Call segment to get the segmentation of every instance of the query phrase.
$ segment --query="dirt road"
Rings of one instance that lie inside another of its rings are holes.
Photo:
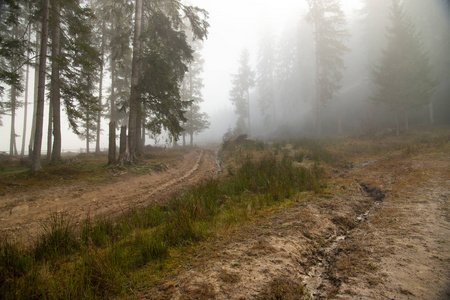
[[[0,231],[12,234],[17,237],[21,236],[25,242],[33,238],[43,230],[42,224],[48,220],[52,212],[66,212],[74,218],[74,222],[78,223],[89,214],[92,217],[100,215],[113,215],[165,200],[171,195],[206,178],[211,178],[216,171],[216,164],[214,152],[210,150],[197,150],[189,153],[167,166],[165,171],[157,172],[109,184],[76,183],[43,189],[28,190],[23,192],[19,191],[13,194],[1,196],[0,203]]]
[[[157,299],[432,299],[450,299],[450,154],[443,149],[423,149],[414,153],[406,154],[402,151],[396,151],[363,160],[356,160],[344,167],[331,170],[330,186],[325,196],[311,199],[300,199],[298,204],[257,223],[244,228],[230,238],[222,237],[192,255],[194,264],[181,270],[177,276],[166,280],[153,289],[138,292],[138,298]]]

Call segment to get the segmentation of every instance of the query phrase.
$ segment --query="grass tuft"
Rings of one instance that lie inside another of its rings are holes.
[[[160,270],[170,265],[171,254],[202,241],[233,224],[239,224],[263,213],[264,209],[276,206],[282,206],[285,200],[291,198],[297,193],[307,191],[320,192],[324,185],[323,174],[317,165],[309,169],[294,165],[294,159],[288,155],[280,157],[269,151],[258,153],[258,159],[243,155],[243,164],[230,177],[205,181],[181,195],[173,198],[166,204],[130,212],[115,220],[105,218],[93,219],[89,216],[83,221],[81,228],[75,228],[72,218],[67,213],[52,213],[50,222],[44,225],[45,232],[34,246],[27,249],[5,240],[0,240],[0,292],[8,298],[107,298],[129,295],[136,286],[136,273],[148,266],[154,270]],[[258,143],[248,142],[252,151],[266,148]]]
[[[37,260],[47,259],[53,256],[63,256],[68,255],[79,249],[80,243],[76,236],[73,223],[71,217],[65,212],[58,213],[53,211],[50,215],[50,220],[48,224],[43,224],[44,233],[38,241],[34,249],[34,254]]]

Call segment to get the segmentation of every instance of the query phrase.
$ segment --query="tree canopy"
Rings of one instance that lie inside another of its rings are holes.
[[[373,79],[377,88],[372,98],[373,102],[386,104],[396,114],[401,111],[405,113],[405,125],[407,130],[408,125],[407,112],[411,109],[427,104],[435,90],[436,83],[433,77],[432,68],[430,64],[428,56],[424,49],[420,35],[406,13],[401,2],[397,0],[393,0],[390,13],[390,17],[391,25],[386,29],[387,42],[387,46],[384,50],[378,64],[374,67],[373,74]],[[398,121],[397,123],[397,134],[398,132]]]

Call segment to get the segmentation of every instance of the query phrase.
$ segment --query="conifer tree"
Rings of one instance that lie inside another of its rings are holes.
[[[209,127],[208,116],[206,113],[202,113],[200,105],[203,101],[202,89],[204,85],[201,75],[203,71],[203,65],[204,61],[200,54],[202,44],[200,40],[194,40],[192,43],[192,47],[194,51],[193,56],[193,60],[189,63],[187,72],[184,77],[181,87],[181,101],[191,101],[191,103],[185,114],[187,121],[183,124],[184,132],[190,136],[190,146],[193,146],[193,135],[201,132]]]
[[[230,99],[235,107],[235,111],[238,116],[237,126],[237,132],[242,133],[246,132],[249,133],[251,132],[250,104],[250,90],[255,84],[254,73],[251,69],[249,61],[249,54],[248,50],[244,49],[241,54],[239,62],[239,66],[237,74],[233,75],[233,79],[232,82],[233,86],[230,92]]]
[[[381,58],[379,62],[375,67],[373,73],[373,79],[377,89],[372,98],[373,102],[386,104],[394,113],[396,122],[396,133],[399,134],[398,113],[403,111],[405,123],[405,130],[409,129],[408,111],[414,108],[422,106],[430,102],[431,97],[435,90],[436,83],[432,75],[432,68],[429,62],[429,58],[423,47],[420,35],[409,17],[405,12],[402,3],[398,0],[393,0],[390,13],[390,18],[391,24],[387,29],[387,46],[384,50]]]
[[[343,41],[348,37],[348,33],[345,28],[346,20],[339,0],[308,0],[310,10],[306,18],[314,27],[315,50],[316,80],[315,110],[316,114],[316,134],[321,135],[321,112],[322,108],[333,96],[340,88],[340,82],[344,65],[343,57],[348,50]]]
[[[259,92],[259,105],[265,121],[268,126],[271,121],[273,126],[276,124],[276,112],[275,89],[275,76],[276,64],[275,59],[274,38],[272,35],[270,30],[266,30],[260,41],[258,57],[256,68],[256,82]]]
[[[32,163],[31,170],[34,172],[40,171],[42,167],[40,161],[42,141],[43,127],[44,108],[45,88],[45,74],[47,62],[47,48],[48,36],[49,16],[50,0],[44,0],[42,6],[41,25],[42,23],[40,46],[38,86],[38,89],[36,105],[36,122],[35,129],[33,150],[32,157]]]
[[[52,71],[55,70],[56,75],[52,77],[51,93],[52,115],[48,117],[53,119],[53,131],[54,141],[52,155],[52,162],[57,162],[61,160],[61,140],[60,117],[61,111],[60,104],[62,99],[70,126],[75,133],[79,134],[79,126],[84,124],[87,112],[80,109],[88,103],[91,111],[90,118],[95,118],[93,111],[97,112],[98,98],[93,99],[95,88],[93,84],[99,80],[97,75],[100,65],[99,53],[94,43],[92,19],[94,18],[92,11],[79,0],[69,0],[65,1],[55,0],[52,4],[52,13],[50,22],[54,25],[52,29],[52,53]],[[84,84],[88,75],[91,84]],[[55,43],[59,43],[59,47],[55,47]],[[59,32],[60,36],[54,35]]]
[[[191,60],[193,51],[187,41],[183,21],[187,20],[190,28],[195,38],[202,39],[206,38],[208,25],[206,20],[208,16],[206,11],[197,7],[185,5],[179,0],[161,0],[157,1],[145,1],[141,12],[136,10],[135,26],[141,21],[145,25],[140,35],[136,33],[140,30],[135,30],[133,45],[133,57],[131,91],[129,104],[129,133],[128,137],[130,157],[133,161],[142,149],[141,128],[144,117],[151,118],[147,124],[149,128],[165,128],[176,140],[183,129],[180,125],[186,120],[184,114],[189,103],[184,102],[180,98],[179,85],[187,69],[187,63]],[[143,113],[144,102],[147,113]]]
[[[28,25],[31,20],[30,10],[26,8],[32,5],[22,1],[16,0],[0,1],[0,96],[2,96],[5,88],[2,83],[10,86],[8,97],[0,99],[0,125],[1,123],[1,115],[9,112],[11,116],[10,137],[10,155],[17,155],[18,153],[16,142],[16,132],[15,127],[16,111],[24,104],[18,100],[24,90],[23,81],[24,65],[30,65],[28,55],[31,50],[29,39],[30,32],[31,30]]]

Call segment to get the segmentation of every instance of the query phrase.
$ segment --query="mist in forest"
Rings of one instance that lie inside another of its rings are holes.
[[[233,51],[234,61],[228,63],[229,80],[228,93],[217,96],[217,87],[209,91],[206,83],[205,95],[216,93],[215,100],[228,98],[232,106],[218,107],[215,117],[223,122],[205,133],[211,136],[219,136],[225,127],[235,134],[245,133],[255,138],[294,137],[304,135],[362,134],[371,135],[378,133],[401,133],[413,128],[423,128],[432,125],[448,125],[450,121],[450,61],[447,54],[450,49],[449,5],[447,1],[384,1],[322,1],[322,6],[312,1],[284,3],[287,9],[283,10],[283,1],[277,9],[276,3],[264,2],[258,11],[257,3],[252,3],[253,12],[241,15],[256,19],[241,21],[251,23],[253,32],[247,35],[242,44],[225,46],[227,50]],[[246,90],[233,98],[233,87],[235,92],[240,88]],[[250,78],[243,76],[247,67],[250,71]],[[214,10],[210,21],[214,25]],[[252,81],[244,88],[246,79]],[[223,118],[224,112],[229,114],[229,118]],[[333,18],[338,21],[332,25]],[[209,48],[208,40],[205,49]],[[243,60],[244,51],[247,57]]]
[[[270,0],[226,1],[192,0],[185,3],[208,11],[208,37],[192,47],[195,51],[193,58],[198,64],[192,63],[184,77],[198,82],[199,93],[185,97],[196,99],[195,107],[185,108],[186,116],[200,121],[188,130],[186,121],[178,124],[186,131],[172,135],[164,124],[149,121],[146,144],[172,145],[174,136],[178,144],[189,143],[189,134],[194,144],[220,142],[225,134],[229,136],[243,134],[260,139],[320,135],[351,134],[373,135],[381,133],[400,134],[414,128],[450,125],[450,1],[440,0],[427,1],[419,0],[398,1],[394,0],[326,0],[322,1],[304,0]],[[8,103],[12,88],[3,81],[4,91],[2,97],[0,135],[2,139],[0,151],[8,152],[11,139],[11,107]],[[86,140],[73,133],[71,121],[62,111],[62,148],[75,150],[86,147]],[[24,107],[15,108],[15,142],[18,149],[22,146]],[[108,111],[102,114],[100,141],[100,149],[108,149]],[[102,90],[105,100],[110,98],[111,74],[106,64]],[[27,118],[26,145],[31,134],[33,101],[30,95]],[[129,60],[120,60],[125,73],[131,61],[131,36],[126,40]],[[30,68],[28,93],[33,96],[34,69]],[[130,84],[126,74],[117,77],[122,85]],[[180,81],[180,98],[190,89]],[[45,151],[48,128],[44,121],[43,147]],[[120,96],[126,101],[129,96],[129,89],[122,89]],[[158,81],[157,75],[149,70],[148,81]],[[126,1],[132,16],[134,1]],[[151,126],[159,126],[155,134],[151,134]],[[126,115],[128,107],[124,105],[120,113]],[[44,115],[48,113],[49,105],[45,102]],[[18,98],[22,102],[26,92],[22,92]],[[95,138],[88,137],[94,149]],[[144,29],[159,31],[151,28],[144,23]],[[98,88],[93,95],[98,98]]]

